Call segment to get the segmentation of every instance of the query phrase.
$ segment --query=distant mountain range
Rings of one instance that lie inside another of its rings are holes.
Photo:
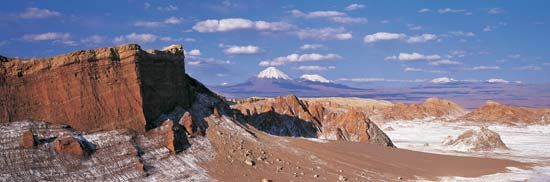
[[[275,67],[270,67],[260,72],[256,77],[249,79],[245,82],[233,85],[215,86],[211,86],[211,89],[228,98],[262,97],[271,97],[292,94],[302,97],[353,97],[368,98],[401,102],[421,102],[430,97],[437,97],[452,100],[462,105],[468,109],[476,108],[482,105],[488,100],[494,100],[510,105],[528,107],[550,107],[550,84],[528,84],[516,82],[510,82],[498,79],[492,79],[481,82],[455,80],[451,78],[444,77],[435,79],[429,82],[419,83],[418,85],[398,87],[375,87],[367,85],[359,87],[353,87],[331,81],[320,75],[302,75],[299,79],[294,79]]]

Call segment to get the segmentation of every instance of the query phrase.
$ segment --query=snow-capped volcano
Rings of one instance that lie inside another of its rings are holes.
[[[305,74],[300,77],[300,78],[306,81],[316,82],[325,83],[330,83],[331,81],[320,75],[316,74]]]
[[[292,80],[288,75],[274,67],[269,67],[259,73],[257,76],[257,78],[277,79],[288,80]]]

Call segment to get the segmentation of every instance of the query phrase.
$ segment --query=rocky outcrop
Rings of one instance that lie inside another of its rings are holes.
[[[383,131],[367,117],[366,113],[354,107],[338,108],[334,108],[335,105],[324,101],[320,102],[312,101],[306,102],[299,99],[293,95],[278,97],[272,99],[256,100],[249,102],[241,102],[233,107],[245,115],[247,122],[259,129],[275,135],[310,137],[346,141],[364,142],[393,147],[394,145]]]
[[[148,133],[150,137],[156,139],[160,143],[164,145],[172,154],[178,153],[189,147],[189,143],[186,136],[184,128],[181,125],[169,119],[164,121],[162,125],[149,131]]]
[[[469,113],[458,119],[458,120],[462,121],[481,122],[487,122],[507,124],[513,125],[532,124],[546,124],[550,123],[550,109],[540,109],[517,107],[509,106],[504,104],[498,103],[494,101],[487,101],[485,105]]]
[[[36,140],[32,131],[33,130],[27,130],[22,134],[20,144],[21,147],[29,149],[34,147],[36,144]]]
[[[388,107],[382,109],[377,113],[381,115],[383,121],[400,120],[404,120],[423,119],[429,117],[458,117],[464,115],[466,112],[462,107],[455,103],[451,101],[435,98],[428,98],[424,103],[420,104],[407,104],[399,103],[392,106]]]
[[[459,136],[455,139],[449,138],[443,142],[445,145],[452,146],[459,150],[474,151],[490,151],[498,149],[507,150],[508,148],[501,139],[499,134],[495,132],[490,130],[485,126],[475,130],[471,129],[466,131]]]
[[[144,51],[138,45],[131,44],[120,46],[75,52],[48,58],[24,59],[6,58],[0,62],[0,122],[11,122],[27,119],[47,121],[54,123],[67,124],[80,131],[95,131],[125,128],[144,133],[146,129],[156,127],[151,123],[162,114],[172,111],[176,106],[186,108],[190,106],[194,97],[189,89],[187,77],[185,73],[183,49],[180,45],[170,46],[161,51],[156,50]]]

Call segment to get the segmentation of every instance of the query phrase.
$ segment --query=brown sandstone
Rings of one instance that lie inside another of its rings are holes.
[[[485,105],[467,114],[459,119],[464,121],[485,122],[490,122],[508,124],[514,125],[519,124],[545,124],[550,123],[550,109],[536,109],[532,108],[516,107],[510,106],[492,101],[487,101]]]
[[[54,149],[57,154],[68,155],[82,157],[88,154],[89,150],[88,152],[87,150],[81,141],[73,136],[68,135],[64,134],[61,134],[54,142]]]
[[[144,52],[138,45],[128,44],[119,46],[82,51],[78,51],[49,58],[18,59],[14,58],[4,58],[0,63],[0,122],[12,122],[26,119],[47,121],[58,124],[67,124],[80,131],[94,131],[126,128],[141,132],[153,127],[150,121],[154,121],[161,114],[173,110],[175,106],[188,107],[194,98],[189,90],[185,73],[183,49],[178,45],[168,47],[163,51],[152,50]]]

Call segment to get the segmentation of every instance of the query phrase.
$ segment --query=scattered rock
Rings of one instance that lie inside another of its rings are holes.
[[[21,141],[20,145],[21,147],[29,149],[34,147],[35,145],[36,147],[36,139],[34,137],[32,130],[31,131],[30,129],[23,133],[23,135],[21,137]]]
[[[246,164],[250,166],[254,166],[255,164],[255,162],[253,160],[247,159],[243,162]]]
[[[347,178],[342,175],[339,175],[338,180],[341,181],[347,181]]]
[[[399,180],[403,180],[403,178],[401,177],[396,178]]]
[[[313,175],[313,178],[318,178],[319,176],[320,175],[317,174]]]
[[[390,126],[388,127],[387,127],[383,130],[386,131],[392,131],[396,130],[392,127]]]
[[[87,149],[85,145],[78,139],[73,136],[65,134],[60,134],[62,135],[58,136],[54,142],[54,149],[57,154],[70,155],[81,157],[82,157],[88,154],[91,150],[92,149]]]
[[[136,162],[134,166],[135,168],[136,169],[142,171],[144,171],[145,170],[144,165],[142,162],[137,162],[137,164]]]
[[[262,182],[271,182],[273,181],[265,178],[260,181]]]

